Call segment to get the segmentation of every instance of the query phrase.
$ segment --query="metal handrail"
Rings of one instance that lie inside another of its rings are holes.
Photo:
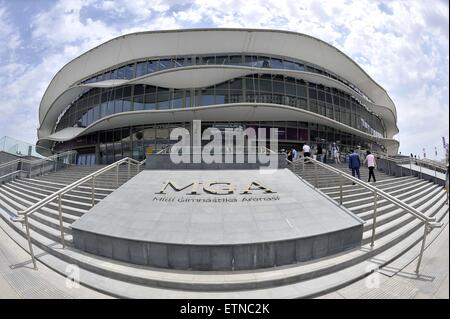
[[[34,160],[30,160],[21,158],[17,159],[1,164],[0,165],[0,169],[9,166],[14,165],[20,163],[24,163],[32,165],[39,164],[50,161],[53,161],[58,158],[72,154],[76,154],[78,152],[74,151],[68,151],[62,153],[56,154],[45,158]]]
[[[425,245],[426,236],[432,228],[439,228],[444,225],[441,223],[435,222],[436,218],[427,216],[413,207],[407,204],[402,201],[378,188],[338,169],[309,157],[305,157],[294,161],[290,161],[286,159],[288,163],[295,165],[301,162],[305,165],[305,160],[314,163],[316,172],[315,177],[315,183],[314,187],[317,188],[317,166],[320,166],[339,175],[340,179],[340,205],[343,205],[342,179],[345,178],[373,192],[374,196],[374,207],[371,242],[371,247],[374,246],[376,227],[376,223],[378,203],[378,197],[384,198],[389,202],[401,208],[405,211],[417,218],[424,224],[424,232],[420,254],[416,269],[417,274],[419,270]]]
[[[146,160],[140,162],[131,158],[126,157],[94,172],[76,181],[53,193],[47,196],[38,202],[32,205],[26,209],[18,212],[19,215],[23,215],[23,217],[15,218],[10,219],[15,222],[20,222],[25,224],[29,248],[35,270],[37,267],[35,257],[33,251],[29,227],[28,217],[39,209],[43,207],[56,199],[58,200],[59,214],[59,221],[61,240],[62,247],[65,248],[64,230],[63,226],[62,209],[62,196],[68,192],[87,182],[92,181],[91,203],[92,207],[95,205],[95,178],[100,175],[113,169],[116,169],[116,183],[118,187],[119,166],[125,163],[128,163],[128,179],[130,176],[130,165],[136,165],[138,173],[140,167]]]
[[[384,155],[378,154],[374,154],[383,159],[384,159],[397,163],[409,163],[413,162],[422,163],[422,164],[431,166],[445,171],[447,168],[446,166],[436,162],[429,160],[416,159],[414,158],[408,157],[403,159],[399,159]]]

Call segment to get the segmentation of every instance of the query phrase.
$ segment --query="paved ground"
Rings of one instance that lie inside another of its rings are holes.
[[[416,276],[415,272],[416,260],[392,277],[380,273],[376,273],[364,279],[337,291],[323,296],[320,298],[366,298],[370,299],[383,298],[449,298],[449,226],[447,225],[443,231],[427,249],[423,258],[420,276]],[[29,255],[19,248],[7,235],[0,227],[0,298],[29,298],[110,298],[107,296],[82,286],[78,288],[71,288],[66,285],[66,278],[58,274],[41,264],[38,271],[33,270]]]
[[[109,297],[95,291],[82,286],[75,288],[71,288],[66,285],[66,278],[58,274],[41,264],[38,264],[39,270],[37,271],[32,268],[32,264],[29,255],[7,236],[4,231],[0,227],[0,298],[13,299],[21,298],[30,299],[34,298],[45,299],[50,299],[54,298],[59,299],[86,298],[109,298]]]
[[[380,273],[375,273],[362,280],[341,289],[335,292],[325,295],[319,298],[355,299],[356,298],[361,299],[393,298],[410,299],[449,299],[449,226],[447,225],[440,235],[436,239],[425,251],[419,277],[415,273],[415,269],[417,260],[415,260],[398,273],[391,277]]]

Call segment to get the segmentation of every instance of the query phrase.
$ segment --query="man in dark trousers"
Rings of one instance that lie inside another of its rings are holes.
[[[352,176],[355,177],[355,172],[357,175],[358,179],[360,179],[360,164],[361,166],[359,155],[353,150],[351,150],[351,153],[349,157],[349,167],[352,171]]]

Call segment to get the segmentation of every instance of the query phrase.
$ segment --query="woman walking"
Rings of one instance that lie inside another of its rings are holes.
[[[367,165],[369,170],[369,177],[368,182],[372,181],[371,180],[371,177],[373,177],[373,182],[376,182],[376,180],[374,172],[376,165],[376,161],[374,155],[369,151],[367,151],[366,154],[367,154],[365,159],[364,162],[365,164],[367,161]]]

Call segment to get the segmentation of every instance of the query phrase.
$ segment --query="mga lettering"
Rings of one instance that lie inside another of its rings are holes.
[[[222,181],[224,182],[192,182],[184,186],[180,186],[172,181],[165,181],[162,186],[159,192],[154,193],[157,194],[167,194],[168,191],[175,192],[180,192],[185,191],[187,195],[199,195],[203,192],[208,194],[217,195],[230,195],[235,193],[236,187],[230,182]],[[257,191],[264,194],[268,194],[277,193],[264,186],[259,182],[253,181],[238,194],[245,195],[250,195]]]

